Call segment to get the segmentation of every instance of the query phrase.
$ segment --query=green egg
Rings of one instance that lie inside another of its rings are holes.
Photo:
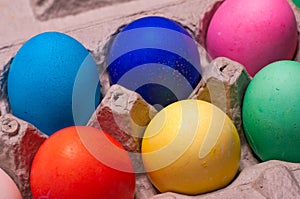
[[[293,0],[293,2],[299,9],[300,7],[300,0]]]
[[[251,147],[258,157],[263,161],[271,160],[273,159],[291,162],[300,162],[300,62],[290,61],[279,61],[270,64],[265,67],[254,76],[247,89],[245,94],[242,111],[244,129],[246,137]]]

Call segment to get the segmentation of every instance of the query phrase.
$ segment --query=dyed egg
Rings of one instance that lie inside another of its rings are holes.
[[[292,9],[286,0],[225,0],[214,14],[208,27],[206,43],[208,53],[209,53],[212,58],[221,57],[223,56],[239,62],[245,66],[249,74],[253,76],[263,67],[275,61],[286,59],[292,59],[295,53],[298,38],[297,23]]]
[[[121,85],[129,89],[138,92],[147,102],[160,108],[178,100],[186,99],[199,82],[201,78],[200,71],[200,58],[196,44],[193,39],[185,29],[174,21],[166,18],[155,16],[150,16],[139,19],[129,24],[118,34],[114,40],[110,50],[108,60],[109,64],[108,69],[112,83]]]
[[[244,99],[242,112],[244,128],[247,139],[252,149],[261,160],[265,161],[274,159],[292,162],[300,162],[300,120],[299,116],[300,112],[300,81],[299,77],[300,73],[300,63],[292,61],[279,61],[271,64],[262,69],[253,79],[250,83],[246,91]]]
[[[22,199],[21,193],[20,192],[13,180],[0,168],[0,198],[3,199]]]
[[[107,134],[101,131],[91,127],[81,126],[63,128],[52,135],[42,144],[33,160],[30,176],[30,185],[34,199],[43,198],[67,198],[78,199],[95,198],[133,199],[135,188],[135,176],[131,162],[128,154],[117,141]]]
[[[38,35],[27,41],[18,51],[11,64],[8,76],[8,95],[11,108],[14,115],[33,124],[43,132],[49,135],[62,128],[74,125],[85,125],[94,111],[100,100],[100,87],[97,67],[92,57],[85,47],[70,36],[56,32],[47,32]]]
[[[299,9],[300,7],[300,0],[293,0],[293,2]]]
[[[218,108],[210,103],[198,100],[184,100],[169,105],[158,113],[149,124],[146,130],[142,143],[142,157],[145,168],[151,181],[159,191],[164,192],[168,191],[195,195],[215,190],[226,186],[234,177],[238,170],[241,152],[239,136],[235,127],[227,115]]]

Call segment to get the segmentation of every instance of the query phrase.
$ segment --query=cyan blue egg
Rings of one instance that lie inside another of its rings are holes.
[[[201,79],[200,58],[196,43],[188,32],[180,25],[174,21],[160,16],[151,16],[138,19],[129,24],[118,33],[113,41],[109,52],[108,61],[108,71],[112,84],[118,84],[137,92],[147,101],[158,108],[164,107],[171,103],[179,100],[186,99],[197,85]]]
[[[78,125],[85,125],[93,113],[101,98],[100,91],[100,85],[98,71],[96,64],[89,52],[82,44],[73,38],[65,34],[56,32],[46,32],[35,36],[26,42],[19,50],[13,60],[10,67],[8,77],[8,93],[9,101],[13,114],[18,117],[33,124],[44,133],[50,135],[58,130],[69,126]]]

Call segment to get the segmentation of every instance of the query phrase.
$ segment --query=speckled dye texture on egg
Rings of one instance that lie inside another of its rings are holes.
[[[76,124],[79,125],[85,125],[100,101],[100,87],[97,68],[95,63],[92,57],[84,46],[70,36],[56,32],[47,32],[38,35],[27,41],[19,50],[13,60],[9,70],[8,81],[8,95],[11,108],[14,115],[33,124],[43,132],[49,135],[62,128]]]
[[[108,70],[112,84],[119,84],[129,89],[137,92],[148,102],[153,105],[165,106],[175,101],[187,98],[199,82],[201,78],[200,69],[200,56],[195,41],[184,28],[175,22],[166,18],[155,16],[149,16],[134,21],[126,26],[116,37],[111,47],[108,58],[109,63]]]
[[[286,0],[226,0],[217,10],[213,16],[208,29],[206,42],[207,50],[211,57],[214,58],[224,56],[239,62],[245,66],[249,74],[253,76],[263,67],[275,61],[286,59],[292,59],[294,55],[297,45],[298,34],[296,20],[293,12],[290,6]]]
[[[250,145],[259,158],[265,161],[273,159],[294,162],[300,162],[300,93],[300,63],[292,61],[279,61],[271,64],[262,69],[252,80],[247,89],[244,99],[242,112],[245,134]]]

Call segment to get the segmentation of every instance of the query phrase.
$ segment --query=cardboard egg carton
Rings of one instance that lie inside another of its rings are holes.
[[[155,198],[159,199],[218,198],[300,198],[300,164],[290,163],[279,161],[271,161],[260,163],[253,154],[245,138],[242,126],[241,113],[241,108],[244,92],[251,79],[241,64],[225,58],[210,59],[205,50],[205,40],[207,27],[215,11],[223,0],[164,0],[160,1],[134,0],[126,2],[121,0],[112,1],[113,6],[107,6],[99,3],[98,7],[85,5],[80,8],[60,4],[63,0],[49,1],[43,1],[32,0],[20,8],[24,13],[15,16],[15,21],[8,27],[9,15],[4,15],[0,25],[6,28],[1,33],[4,37],[0,38],[0,129],[0,167],[6,171],[16,183],[25,199],[31,199],[29,183],[29,171],[32,159],[39,146],[47,137],[32,125],[11,115],[6,93],[7,75],[11,61],[17,51],[26,40],[38,33],[51,30],[63,32],[75,38],[90,50],[99,68],[102,87],[103,100],[89,121],[87,125],[106,130],[122,143],[126,150],[137,153],[131,157],[136,173],[136,199]],[[141,158],[139,154],[140,150],[141,136],[150,120],[157,112],[154,107],[148,104],[136,93],[117,85],[113,86],[109,85],[109,79],[105,70],[107,66],[106,57],[114,35],[124,26],[134,20],[148,15],[158,15],[172,19],[180,23],[190,32],[197,43],[201,58],[202,70],[202,79],[189,98],[208,101],[218,106],[232,119],[238,130],[242,146],[242,153],[239,172],[235,180],[225,188],[209,193],[196,196],[189,196],[176,193],[159,193],[150,182],[143,170]],[[300,13],[293,3],[289,0],[295,14],[298,24],[298,31],[300,22]],[[300,60],[300,54],[298,49],[294,60]],[[55,9],[60,7],[62,11],[56,15]],[[89,0],[85,2],[97,2],[94,0]],[[78,2],[81,0],[74,0],[71,2]],[[115,122],[111,124],[111,117]],[[44,2],[44,6],[38,3]],[[51,7],[50,11],[45,8]],[[7,0],[3,0],[9,5]],[[23,19],[17,23],[18,19]]]

